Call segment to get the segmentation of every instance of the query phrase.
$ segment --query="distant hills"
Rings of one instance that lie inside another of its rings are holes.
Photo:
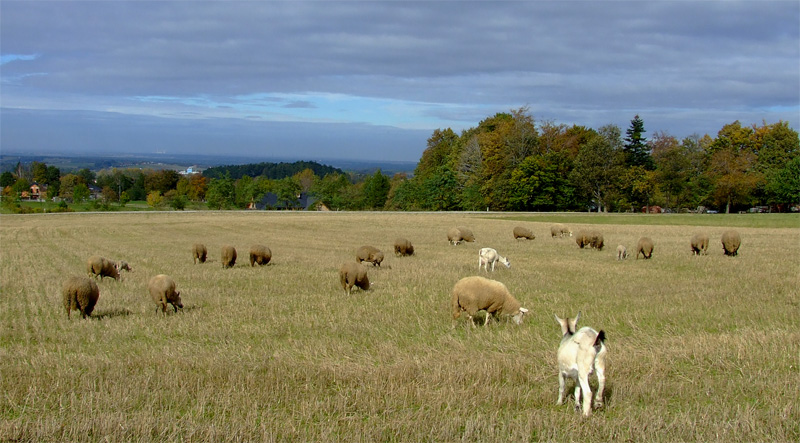
[[[286,163],[304,163],[320,165],[322,171],[327,168],[361,174],[369,174],[380,168],[383,174],[391,176],[397,173],[406,173],[411,175],[417,166],[417,162],[375,161],[365,161],[345,159],[325,159],[259,158],[199,155],[164,155],[160,154],[142,155],[70,155],[48,154],[34,155],[30,154],[4,153],[0,156],[0,172],[13,171],[19,161],[25,164],[35,161],[42,162],[59,168],[63,173],[86,168],[95,171],[107,168],[133,168],[185,170],[188,166],[202,170],[222,166],[257,165],[263,165]]]

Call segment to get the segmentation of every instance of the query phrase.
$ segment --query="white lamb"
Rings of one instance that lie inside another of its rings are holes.
[[[594,372],[598,380],[598,391],[594,400],[594,408],[603,407],[603,397],[605,382],[605,366],[606,348],[604,344],[605,334],[602,330],[598,332],[588,326],[576,331],[576,326],[581,312],[573,319],[562,319],[555,315],[556,321],[560,324],[563,336],[557,353],[559,372],[559,391],[557,405],[563,404],[566,377],[575,380],[575,388],[574,393],[576,409],[581,410],[580,398],[583,394],[582,414],[585,418],[591,414],[591,406],[592,394],[588,379],[589,375]]]
[[[479,264],[478,271],[483,266],[488,273],[488,265],[491,264],[492,268],[490,269],[494,272],[495,264],[498,261],[509,269],[511,265],[507,258],[500,255],[495,249],[491,248],[482,248],[479,252]]]

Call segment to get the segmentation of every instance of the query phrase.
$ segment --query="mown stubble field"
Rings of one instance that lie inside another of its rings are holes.
[[[548,232],[552,221],[567,222],[574,232],[604,218],[573,215],[424,213],[174,212],[125,214],[121,213],[0,216],[0,441],[177,441],[800,441],[800,220],[796,215],[698,216],[645,215],[611,218],[594,226],[606,237],[604,251],[580,250],[572,239],[552,240]],[[581,324],[607,331],[608,359],[606,405],[584,420],[569,404],[555,406],[558,386],[555,356],[561,333],[552,315],[572,316],[582,310]],[[508,322],[491,322],[487,328],[470,328],[463,317],[453,326],[449,304],[450,290],[457,279],[477,273],[477,250],[491,245],[512,261],[511,269],[499,268],[490,276],[504,283],[531,313],[520,327]],[[134,269],[119,281],[100,281],[100,299],[90,320],[67,319],[59,290],[67,275],[85,275],[86,258],[94,254],[129,262]],[[354,259],[357,246],[372,244],[387,253],[382,269],[369,269],[372,290],[345,295],[338,284],[338,265]],[[177,314],[158,315],[146,289],[147,279],[162,272],[176,279],[185,308]],[[739,257],[723,257],[719,238],[729,223],[742,234]],[[273,261],[263,268],[250,268],[247,251],[254,242],[269,245]],[[460,225],[473,229],[478,242],[449,246],[446,229]],[[709,255],[692,257],[688,244],[692,233],[701,231],[710,234]],[[414,257],[395,258],[391,246],[397,235],[411,239],[417,251]],[[636,239],[645,234],[656,242],[652,260],[634,259]],[[240,256],[234,269],[222,270],[219,251],[224,244],[235,245]],[[210,261],[194,266],[189,249],[195,241],[207,244]],[[515,241],[510,233],[516,225],[528,226],[538,237],[531,241]],[[620,263],[614,256],[619,243],[626,245],[632,257]]]

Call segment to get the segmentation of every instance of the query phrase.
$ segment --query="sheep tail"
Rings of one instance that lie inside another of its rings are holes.
[[[593,345],[594,348],[599,352],[600,349],[603,343],[606,339],[606,335],[604,331],[600,330],[598,333],[597,337]]]

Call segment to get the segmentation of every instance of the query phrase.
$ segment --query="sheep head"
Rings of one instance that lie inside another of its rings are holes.
[[[528,309],[520,307],[517,313],[512,316],[514,323],[518,325],[522,322],[524,315],[528,313],[529,311]]]

